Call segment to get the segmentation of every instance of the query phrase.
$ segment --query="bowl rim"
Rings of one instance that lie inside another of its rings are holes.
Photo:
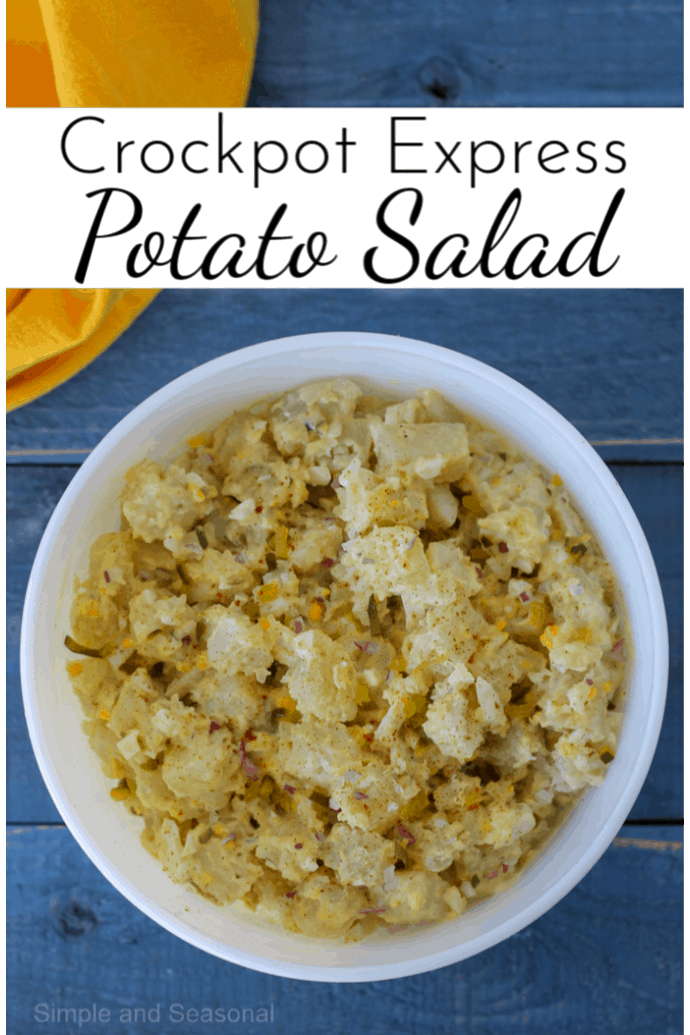
[[[80,492],[114,445],[180,391],[245,362],[266,359],[297,350],[355,345],[420,356],[420,352],[459,371],[465,370],[500,387],[522,405],[546,414],[579,451],[586,453],[590,466],[607,484],[618,486],[605,463],[573,425],[537,394],[493,366],[456,351],[414,339],[376,333],[340,331],[295,335],[247,346],[208,361],[175,378],[138,404],[103,437],[80,467],[52,513],[38,547],[29,577],[22,616],[20,647],[20,673],[25,716],[36,761],[49,792],[68,829],[93,864],[120,893],[152,920],[193,946],[229,962],[277,976],[315,981],[360,982],[409,976],[452,964],[484,951],[527,926],[558,902],[588,873],[612,841],[636,799],[649,770],[660,733],[667,690],[668,658],[668,632],[663,598],[656,568],[643,530],[627,498],[618,490],[616,509],[636,547],[638,561],[645,580],[653,620],[654,662],[650,684],[654,693],[652,712],[625,790],[577,862],[534,903],[467,943],[401,962],[355,966],[323,966],[270,959],[246,952],[200,934],[169,913],[163,913],[99,850],[79,816],[63,792],[41,749],[41,734],[35,700],[37,684],[32,643],[32,623],[49,558],[73,496]]]

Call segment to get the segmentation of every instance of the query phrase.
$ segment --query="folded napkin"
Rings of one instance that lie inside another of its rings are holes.
[[[6,318],[7,410],[12,410],[55,388],[80,370],[105,349],[122,333],[157,294],[157,290],[59,289],[12,289],[6,291]]]
[[[15,0],[7,0],[7,107],[235,107],[244,105],[249,88],[258,29],[258,0]],[[15,289],[7,292],[7,390],[8,410],[24,404],[66,380],[111,344],[157,293],[149,290],[48,290]]]
[[[82,107],[234,107],[244,105],[249,88],[258,29],[258,0],[59,0],[7,0],[7,105],[11,107],[53,106]]]

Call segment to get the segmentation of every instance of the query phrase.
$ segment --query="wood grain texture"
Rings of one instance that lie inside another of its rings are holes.
[[[605,459],[680,460],[680,447],[663,441],[682,438],[682,291],[568,290],[239,290],[165,290],[113,346],[67,383],[8,416],[7,449],[16,451],[37,450],[91,449],[133,407],[174,378],[204,362],[244,346],[284,336],[321,331],[363,330],[416,338],[469,354],[512,376],[551,403],[591,441],[664,439],[656,445],[599,447]]]
[[[263,106],[678,106],[682,105],[682,4],[665,0],[615,0],[601,4],[588,0],[488,0],[428,0],[424,4],[401,0],[376,5],[359,0],[262,0],[261,29],[249,105]]]
[[[634,466],[612,465],[611,470],[628,498],[639,519],[651,548],[661,583],[667,616],[670,650],[669,676],[666,709],[662,731],[650,771],[630,814],[631,818],[681,817],[683,813],[682,780],[683,738],[683,583],[682,547],[683,537],[683,469],[679,466]]]
[[[630,815],[638,819],[668,819],[682,816],[682,469],[675,465],[632,466],[614,465],[612,470],[639,517],[653,553],[662,584],[669,623],[671,660],[667,706],[659,743],[650,772]],[[27,580],[39,540],[50,515],[77,467],[10,467],[7,480],[8,496],[7,527],[8,549],[7,585],[8,589],[7,688],[9,744],[8,749],[8,818],[14,822],[46,822],[58,819],[58,815],[48,795],[33,757],[22,710],[18,666],[18,642],[21,613]]]
[[[51,514],[78,467],[9,468],[6,486],[7,496],[6,621],[6,716],[8,736],[7,743],[7,816],[18,822],[53,822],[61,820],[39,772],[30,742],[23,709],[19,669],[19,644],[23,603],[32,563],[41,537]]]
[[[682,850],[670,846],[683,840],[682,827],[625,827],[624,835],[652,843],[667,842],[667,848],[611,846],[581,883],[550,911],[510,939],[460,964],[402,980],[348,985],[306,983],[259,974],[208,956],[164,931],[128,903],[107,883],[64,828],[9,828],[8,1032],[12,1035],[29,1035],[105,1031],[110,1035],[166,1035],[235,1028],[254,1033],[267,1028],[276,1035],[354,1035],[388,1035],[391,1031],[448,1035],[459,1031],[474,1035],[554,1035],[589,1035],[594,1030],[640,1035],[681,1035]],[[231,1024],[172,1023],[166,1019],[173,1003],[194,1008],[273,1008],[273,1024]],[[112,1024],[50,1025],[37,1021],[35,1008],[40,1002],[56,1008],[110,1009]],[[161,1022],[120,1023],[121,1009],[154,1009],[160,1003]]]

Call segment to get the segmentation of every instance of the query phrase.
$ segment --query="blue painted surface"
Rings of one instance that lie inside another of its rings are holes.
[[[8,872],[9,898],[8,976],[11,992],[11,1035],[30,1035],[105,1031],[110,1035],[165,1035],[234,1030],[255,1033],[267,1029],[275,1035],[387,1035],[391,1032],[482,1035],[589,1035],[594,1031],[646,1035],[681,1035],[682,964],[681,956],[682,850],[682,827],[625,827],[620,834],[647,842],[647,846],[610,847],[594,868],[568,896],[527,928],[484,953],[444,969],[396,981],[347,985],[306,983],[258,974],[211,957],[168,934],[125,901],[90,863],[65,829],[10,828]],[[168,1020],[173,1003],[188,1009],[273,1008],[273,1023],[235,1024],[172,1023]],[[52,1025],[36,1020],[39,1003],[57,1009],[110,1010],[112,1024]],[[121,1010],[154,1010],[159,1004],[161,1021],[120,1022]]]
[[[91,449],[132,407],[163,385],[197,365],[238,348],[279,337],[321,331],[369,331],[412,337],[465,353],[494,366],[525,384],[559,410],[590,440],[663,440],[642,446],[599,447],[607,460],[630,459],[659,460],[680,459],[680,447],[666,440],[682,438],[682,291],[572,290],[172,290],[164,291],[121,338],[69,382],[8,416],[7,449]]]
[[[260,37],[249,106],[595,106],[682,106],[682,4],[671,0],[616,0],[598,3],[594,0],[428,0],[422,3],[400,0],[377,4],[359,0],[262,0]]]
[[[213,959],[170,936],[135,910],[102,878],[61,825],[59,820],[33,760],[21,708],[18,669],[19,617],[28,574],[43,527],[83,456],[131,408],[173,377],[223,352],[274,337],[319,330],[360,329],[407,335],[464,351],[511,374],[554,404],[592,440],[640,439],[645,444],[598,446],[639,516],[654,554],[666,601],[671,638],[671,669],[667,712],[652,769],[631,814],[635,822],[681,817],[682,639],[682,475],[680,445],[667,440],[682,437],[682,294],[674,291],[270,291],[168,291],[104,354],[69,383],[9,416],[8,447],[17,452],[8,471],[8,636],[9,820],[23,825],[9,836],[9,1035],[97,1032],[165,1035],[231,1028],[165,1020],[170,1005],[253,1008],[274,1005],[274,1033],[381,1035],[390,1031],[513,1035],[518,1032],[578,1035],[601,1029],[638,1035],[680,1035],[680,976],[681,852],[671,848],[611,847],[576,889],[545,916],[506,942],[462,964],[402,981],[350,986],[313,985],[267,977]],[[41,1023],[34,1008],[43,1001],[56,1008],[111,1009],[109,1024]],[[649,841],[679,842],[682,826],[626,825],[621,834]],[[161,1003],[161,1021],[120,1021],[119,1009],[152,1008]],[[263,1027],[249,1022],[231,1026],[252,1033]]]

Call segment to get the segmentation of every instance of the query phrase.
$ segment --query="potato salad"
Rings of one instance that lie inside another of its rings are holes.
[[[357,939],[376,931],[454,919],[475,902],[502,890],[526,866],[582,789],[601,783],[616,752],[626,669],[623,617],[612,571],[571,501],[561,478],[522,456],[514,444],[455,409],[434,389],[399,402],[366,393],[349,379],[305,384],[232,414],[216,429],[194,436],[167,465],[148,458],[129,470],[121,499],[121,530],[103,535],[91,546],[89,576],[75,585],[66,667],[87,716],[86,729],[106,775],[114,781],[110,796],[143,820],[142,841],[168,875],[221,906],[238,902],[287,930],[311,937]]]

